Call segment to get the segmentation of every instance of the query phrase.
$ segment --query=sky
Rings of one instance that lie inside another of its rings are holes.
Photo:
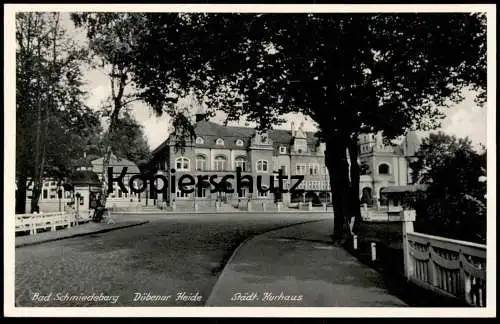
[[[446,110],[446,118],[442,121],[441,128],[433,131],[435,132],[440,130],[448,134],[460,137],[469,137],[477,148],[481,144],[486,145],[486,121],[487,111],[486,107],[480,108],[474,103],[472,94],[468,93],[464,101],[451,107]],[[144,126],[144,133],[152,150],[159,146],[169,135],[169,116],[156,117],[148,107],[142,103],[134,103],[132,107],[132,114],[140,124]],[[105,74],[100,71],[85,69],[86,88],[89,94],[87,104],[94,109],[99,109],[103,102],[110,94],[110,84]],[[315,126],[312,120],[302,115],[292,114],[283,117],[288,121],[282,125],[276,127],[281,128],[290,129],[292,120],[297,125],[304,121],[304,129],[312,131],[316,130]],[[62,22],[68,33],[73,39],[83,44],[86,40],[84,34],[80,29],[76,29],[70,19],[68,13],[62,13]],[[225,119],[223,113],[218,113],[212,121],[221,122]],[[420,137],[428,136],[428,132],[418,132]],[[189,101],[180,101],[179,106],[189,104]],[[232,125],[239,125],[244,126],[243,122],[239,123],[232,123]]]

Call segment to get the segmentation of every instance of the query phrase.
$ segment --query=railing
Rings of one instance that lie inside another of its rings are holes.
[[[455,297],[462,298],[470,305],[482,307],[486,307],[486,246],[477,244],[418,233],[408,233],[406,239],[408,242],[409,263],[407,269],[407,277],[413,282],[428,289],[435,290],[440,293]]]
[[[60,212],[55,213],[37,214],[17,214],[16,216],[15,229],[16,233],[29,231],[31,235],[36,235],[38,229],[49,229],[54,232],[58,227],[71,227],[73,223],[78,222],[74,215],[68,213]]]
[[[406,279],[422,287],[447,296],[461,299],[471,306],[486,307],[486,246],[479,244],[413,232],[413,223],[415,219],[415,210],[402,210],[399,217],[403,223],[403,248]]]

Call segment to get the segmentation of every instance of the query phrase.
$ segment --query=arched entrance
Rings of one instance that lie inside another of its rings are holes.
[[[379,189],[379,196],[380,206],[387,206],[388,202],[386,194],[382,194],[384,193],[382,192],[385,187],[383,187]]]
[[[366,204],[370,207],[373,206],[373,197],[372,190],[370,187],[366,187],[362,189],[362,193],[360,201],[361,204]]]
[[[323,191],[318,194],[320,195],[318,195],[321,201],[322,202],[329,203],[330,201],[330,193],[325,191]]]

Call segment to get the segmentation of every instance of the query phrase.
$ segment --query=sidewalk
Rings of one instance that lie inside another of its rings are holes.
[[[277,307],[281,306],[304,307],[387,307],[407,306],[404,302],[390,293],[387,289],[380,274],[362,263],[344,249],[332,246],[330,236],[333,226],[333,221],[320,221],[285,228],[258,236],[240,245],[227,264],[207,301],[206,306],[238,306],[242,307],[257,306]]]
[[[73,227],[59,230],[40,233],[33,235],[19,236],[15,238],[15,248],[44,243],[68,238],[106,232],[114,230],[121,229],[144,224],[150,221],[141,221],[114,219],[115,223],[114,224],[96,223],[91,222]]]
[[[332,209],[330,208],[326,211],[321,207],[313,207],[312,210],[305,210],[285,207],[279,211],[274,208],[269,208],[265,210],[255,208],[250,211],[235,208],[224,204],[221,208],[216,208],[213,206],[201,208],[197,210],[193,208],[178,208],[175,210],[162,210],[158,208],[146,207],[139,208],[121,209],[111,212],[114,214],[138,214],[136,213],[145,214],[201,214],[224,213],[253,213],[257,214],[276,213],[325,213],[332,214]]]

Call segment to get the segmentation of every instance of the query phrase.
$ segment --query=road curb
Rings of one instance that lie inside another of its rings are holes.
[[[23,243],[15,246],[15,248],[18,248],[28,246],[36,245],[49,242],[57,241],[70,238],[78,237],[95,234],[110,232],[110,231],[122,229],[141,225],[148,223],[150,223],[150,221],[142,221],[142,222],[124,225],[110,228],[105,228],[100,230],[89,232],[79,233],[67,236],[60,237],[48,239],[43,240],[34,242]]]
[[[115,211],[117,212],[112,212],[112,214],[131,214],[135,215],[139,214],[146,215],[191,215],[214,214],[271,214],[269,213],[278,214],[313,214],[330,213],[325,211],[281,211],[277,212],[269,211],[222,211],[200,212],[167,212],[163,211],[143,212],[139,211],[135,212],[126,211],[128,212]]]
[[[262,237],[270,234],[274,232],[277,232],[289,227],[298,226],[310,223],[327,221],[328,219],[323,220],[313,220],[305,221],[298,223],[286,225],[266,231],[262,233],[247,238],[242,242],[238,245],[229,258],[222,268],[221,272],[209,295],[204,304],[204,306],[209,307],[218,307],[216,306],[212,306],[208,305],[214,297],[220,288],[219,288],[221,280],[227,267],[233,260],[241,249],[243,247],[249,243],[250,241],[258,239]]]

